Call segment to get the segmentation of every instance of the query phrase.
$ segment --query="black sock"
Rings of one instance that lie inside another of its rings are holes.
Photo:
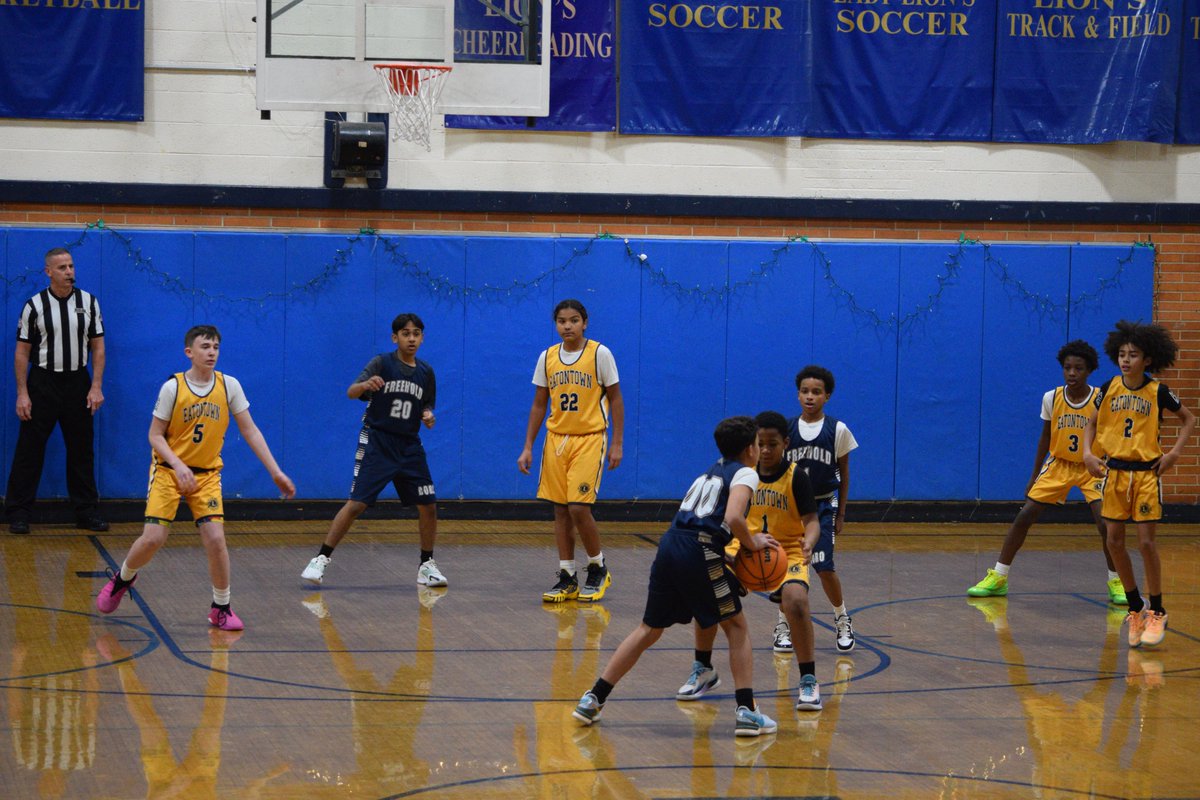
[[[708,668],[712,668],[711,658],[713,654],[711,650],[704,651],[698,650],[694,650],[694,659],[705,667]]]
[[[1144,609],[1145,604],[1136,586],[1131,590],[1126,590],[1126,595],[1128,603],[1128,607],[1131,612],[1139,612]]]
[[[802,678],[807,675],[811,675],[815,676],[815,661],[810,661],[808,662],[801,662],[799,665],[799,671]]]
[[[334,547],[329,545],[323,544],[320,549],[319,554],[320,556],[331,557]]]
[[[425,550],[423,548],[420,552],[420,563],[423,564],[428,560],[432,559],[433,555],[433,550]]]
[[[599,703],[603,705],[614,687],[615,686],[602,678],[598,678],[591,691],[596,697]]]
[[[736,703],[739,707],[743,706],[754,711],[755,707],[753,692],[753,688],[746,688],[744,689],[735,689],[735,699]]]
[[[1150,611],[1157,613],[1165,613],[1162,603],[1162,594],[1151,594],[1149,597]]]
[[[230,604],[218,605],[215,601],[211,603],[211,608],[217,609],[223,611],[227,613],[230,611]]]

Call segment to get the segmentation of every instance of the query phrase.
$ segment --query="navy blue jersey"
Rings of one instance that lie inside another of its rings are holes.
[[[801,436],[799,426],[799,416],[790,421],[788,434],[789,448],[786,454],[787,460],[795,463],[804,468],[809,478],[813,493],[817,498],[826,497],[838,491],[841,479],[836,452],[836,435],[838,420],[828,415],[823,420],[822,427],[817,437],[811,441],[807,441]]]
[[[363,419],[364,426],[401,436],[418,437],[423,410],[435,406],[436,383],[432,366],[419,359],[410,367],[402,362],[395,351],[375,356],[361,372],[355,382],[362,382],[378,374],[385,382],[383,388],[377,391],[364,393],[360,398],[369,401]]]
[[[731,541],[732,534],[725,525],[724,521],[730,490],[736,475],[744,469],[754,475],[754,485],[749,487],[752,492],[757,483],[757,475],[748,467],[737,461],[728,461],[722,458],[710,467],[706,473],[696,478],[683,499],[672,523],[672,528],[679,530],[708,532],[714,537],[714,543],[723,546]]]

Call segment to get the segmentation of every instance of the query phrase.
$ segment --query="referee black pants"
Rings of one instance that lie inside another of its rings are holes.
[[[36,496],[42,473],[47,441],[57,424],[61,429],[66,449],[66,469],[67,487],[77,520],[96,516],[98,509],[98,494],[94,474],[94,436],[93,417],[85,402],[92,382],[87,369],[70,372],[55,372],[33,366],[28,375],[27,386],[32,406],[30,420],[21,422],[6,494],[6,509],[9,520],[29,518]]]

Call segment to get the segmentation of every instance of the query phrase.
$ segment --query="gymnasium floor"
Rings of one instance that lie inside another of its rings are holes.
[[[0,597],[0,796],[7,798],[716,798],[785,797],[896,798],[1182,798],[1199,796],[1200,622],[1200,527],[1160,528],[1170,628],[1161,648],[1131,653],[1123,642],[1122,612],[1105,606],[1103,561],[1090,527],[1036,527],[1015,565],[1009,599],[969,601],[963,592],[994,562],[1004,525],[851,525],[839,543],[838,563],[859,638],[852,655],[838,657],[828,602],[816,590],[818,669],[826,708],[818,714],[793,712],[796,663],[770,651],[775,607],[756,594],[746,604],[755,642],[755,684],[760,704],[780,722],[777,735],[737,742],[733,734],[732,686],[722,639],[714,658],[726,682],[712,697],[688,705],[672,699],[692,663],[690,630],[673,628],[619,685],[596,726],[581,729],[569,710],[640,615],[658,524],[601,524],[614,585],[603,605],[549,607],[539,602],[556,563],[547,523],[443,522],[436,557],[452,583],[447,590],[418,590],[414,523],[366,521],[342,544],[319,592],[298,579],[328,522],[230,524],[234,607],[248,624],[242,636],[210,631],[205,619],[210,593],[203,554],[189,525],[181,525],[113,617],[101,617],[92,606],[106,567],[117,566],[138,529],[125,524],[100,537],[42,527],[26,538],[0,533],[0,572],[8,595]]]

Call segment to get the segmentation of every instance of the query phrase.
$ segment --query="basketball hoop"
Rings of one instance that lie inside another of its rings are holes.
[[[427,151],[431,149],[430,134],[433,113],[452,67],[447,65],[420,63],[379,63],[373,65],[383,84],[393,110],[392,138],[397,141],[401,139],[423,145]]]

